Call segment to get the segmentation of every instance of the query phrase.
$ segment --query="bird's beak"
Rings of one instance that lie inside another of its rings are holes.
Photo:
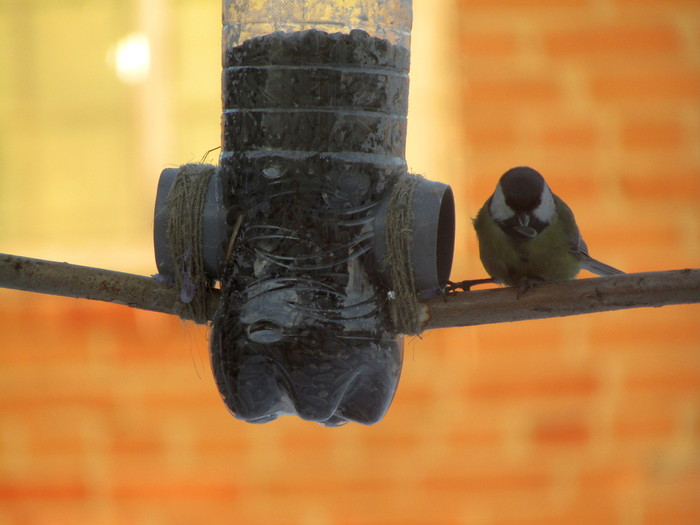
[[[518,232],[525,237],[529,238],[533,238],[537,236],[537,231],[533,228],[528,226],[531,218],[529,214],[525,213],[521,213],[517,215],[518,226],[517,224],[513,229]]]
[[[529,225],[530,219],[530,215],[527,213],[521,213],[517,215],[517,220],[520,226],[524,227],[528,227]]]

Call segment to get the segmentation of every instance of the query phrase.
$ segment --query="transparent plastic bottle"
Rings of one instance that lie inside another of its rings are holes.
[[[222,153],[220,159],[228,226],[233,237],[222,280],[222,307],[213,324],[211,343],[212,368],[224,401],[237,418],[253,422],[267,422],[283,414],[294,414],[329,426],[352,421],[369,424],[381,420],[394,395],[401,370],[402,348],[388,313],[387,297],[373,253],[374,223],[379,206],[398,177],[406,174],[405,151],[411,11],[410,0],[368,1],[228,0],[224,1]]]
[[[288,33],[313,29],[330,33],[339,32],[349,33],[352,29],[360,29],[373,36],[388,40],[391,44],[409,48],[412,22],[412,0],[225,0],[223,10],[224,33],[223,38],[224,48],[230,48],[250,39],[280,31]]]

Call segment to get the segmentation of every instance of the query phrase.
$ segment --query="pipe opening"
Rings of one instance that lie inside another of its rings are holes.
[[[448,185],[441,199],[437,231],[436,250],[437,280],[439,285],[442,286],[449,280],[454,253],[455,227],[455,208],[453,192]]]

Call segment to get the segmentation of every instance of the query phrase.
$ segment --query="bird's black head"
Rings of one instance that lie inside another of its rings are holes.
[[[500,185],[507,204],[510,208],[517,212],[529,212],[537,208],[540,203],[545,185],[544,179],[540,173],[533,169],[528,167],[516,167],[507,171],[500,179]]]

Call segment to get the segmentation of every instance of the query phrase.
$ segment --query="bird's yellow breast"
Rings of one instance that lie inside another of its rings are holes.
[[[532,239],[516,239],[507,235],[491,217],[488,211],[488,204],[485,204],[474,221],[474,225],[479,243],[480,255],[484,267],[491,277],[497,281],[512,286],[518,286],[523,278],[546,281],[558,281],[571,279],[576,276],[580,268],[580,261],[571,251],[569,240],[556,215],[550,224]]]

